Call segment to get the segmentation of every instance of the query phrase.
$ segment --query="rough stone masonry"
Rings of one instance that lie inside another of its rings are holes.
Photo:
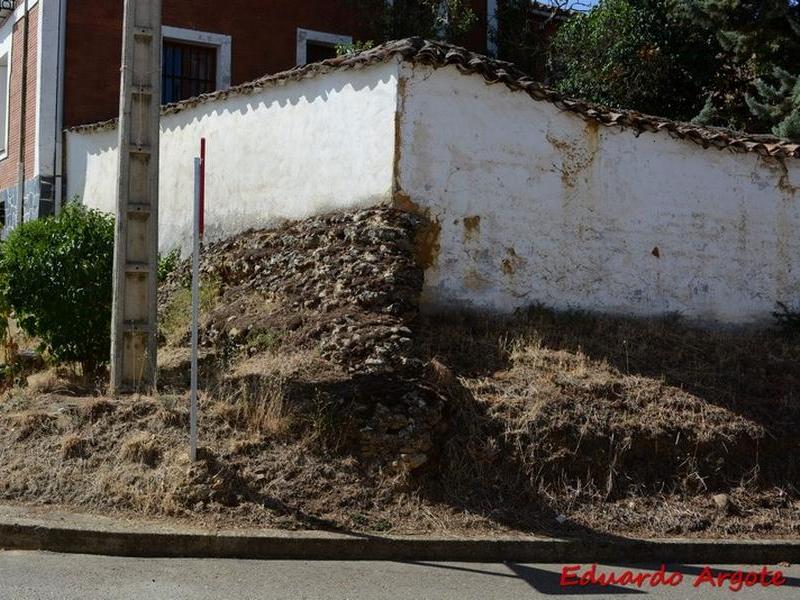
[[[347,417],[350,441],[367,462],[391,463],[410,470],[428,462],[436,430],[442,421],[443,399],[424,381],[422,360],[416,355],[413,337],[424,273],[415,258],[416,238],[423,222],[419,216],[389,208],[376,208],[309,218],[274,229],[253,231],[210,245],[204,251],[201,269],[203,280],[219,286],[219,301],[201,320],[201,346],[231,363],[264,352],[279,352],[283,349],[310,349],[342,372],[342,376],[317,377],[316,385],[301,385],[304,394],[330,394]],[[162,305],[186,282],[186,264],[161,287]],[[265,336],[275,348],[263,349]]]

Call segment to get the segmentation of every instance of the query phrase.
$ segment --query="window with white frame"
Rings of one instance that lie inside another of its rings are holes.
[[[166,26],[162,30],[162,103],[169,103],[230,87],[231,79],[231,37],[227,35]]]
[[[352,44],[352,36],[328,33],[299,28],[297,30],[297,48],[296,57],[297,65],[302,65],[321,61],[336,56],[336,46],[342,44]]]

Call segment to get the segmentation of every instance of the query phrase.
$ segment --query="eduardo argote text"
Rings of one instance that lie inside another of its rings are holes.
[[[669,571],[664,563],[655,572],[640,572],[627,569],[600,569],[597,564],[586,566],[578,564],[576,565],[563,565],[561,572],[560,583],[562,587],[583,586],[619,586],[650,587],[669,586],[676,587],[686,582],[697,588],[726,588],[731,591],[738,592],[744,588],[781,586],[787,581],[780,570],[771,571],[764,566],[758,571],[730,570],[715,570],[706,565],[696,574],[686,576],[679,571]]]

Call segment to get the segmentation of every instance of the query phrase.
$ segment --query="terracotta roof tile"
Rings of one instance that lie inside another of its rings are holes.
[[[705,147],[725,148],[737,151],[754,152],[767,156],[800,158],[800,143],[768,135],[748,134],[721,128],[701,126],[643,114],[629,110],[611,109],[585,101],[567,97],[531,78],[510,63],[490,58],[453,45],[413,37],[386,43],[358,54],[335,58],[294,68],[227,89],[162,106],[162,115],[173,114],[201,104],[239,95],[258,93],[265,87],[303,79],[336,70],[361,68],[395,59],[439,68],[450,65],[455,66],[463,75],[480,74],[488,84],[502,83],[510,89],[523,91],[536,101],[547,101],[566,112],[572,112],[584,119],[598,122],[604,125],[651,132],[666,131],[673,137],[690,140]],[[98,123],[73,127],[67,131],[101,130],[114,127],[116,119]]]

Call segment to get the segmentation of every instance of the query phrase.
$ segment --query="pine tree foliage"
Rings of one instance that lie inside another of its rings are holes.
[[[796,0],[673,0],[675,11],[714,32],[723,50],[739,64],[752,60],[761,65],[781,65],[787,67],[800,67],[800,40],[796,31],[796,23],[800,21],[800,6]]]
[[[779,67],[775,67],[773,74],[777,83],[772,85],[762,78],[756,79],[754,83],[757,92],[758,100],[755,96],[747,95],[747,103],[751,111],[758,117],[767,122],[776,123],[772,128],[772,132],[776,135],[788,138],[800,138],[800,76],[794,75]]]
[[[797,0],[671,0],[674,13],[687,22],[698,24],[713,33],[719,45],[720,68],[706,89],[704,107],[693,121],[707,125],[716,125],[753,132],[772,131],[784,136],[797,131],[797,116],[791,109],[794,83],[788,87],[777,75],[776,68],[786,75],[800,73],[800,5]],[[773,77],[777,83],[768,83]]]

